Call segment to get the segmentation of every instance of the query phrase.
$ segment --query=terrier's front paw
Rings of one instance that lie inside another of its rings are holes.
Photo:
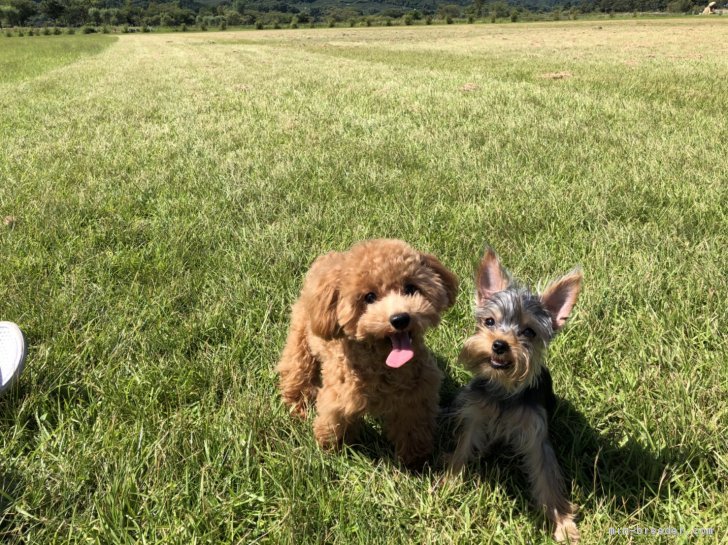
[[[554,534],[554,539],[559,542],[566,542],[572,544],[578,544],[580,539],[580,534],[573,520],[566,519],[556,524],[556,528]]]

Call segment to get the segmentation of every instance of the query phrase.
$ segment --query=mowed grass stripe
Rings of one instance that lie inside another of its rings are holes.
[[[94,36],[39,36],[15,39],[4,39],[0,51],[0,85],[14,83],[31,78],[64,65],[72,63],[81,58],[98,53],[113,43],[117,37],[98,35]]]
[[[369,236],[398,236],[437,254],[463,278],[463,294],[429,341],[451,379],[450,392],[467,376],[454,362],[470,323],[471,270],[485,241],[493,243],[507,264],[527,280],[543,280],[580,262],[588,280],[573,323],[555,344],[551,359],[558,393],[570,402],[555,430],[566,474],[572,477],[586,543],[618,542],[606,533],[608,526],[723,525],[725,407],[717,403],[728,384],[721,324],[725,322],[725,214],[719,121],[698,121],[675,106],[673,125],[625,90],[604,103],[565,86],[482,79],[477,93],[460,90],[471,77],[466,64],[460,74],[432,52],[434,69],[340,59],[285,44],[308,36],[330,41],[331,32],[260,33],[282,44],[222,44],[237,34],[125,36],[103,53],[52,75],[54,84],[20,99],[13,108],[18,130],[2,120],[2,148],[0,213],[19,216],[15,228],[2,231],[0,281],[8,289],[0,313],[24,324],[34,354],[20,388],[0,403],[6,435],[1,446],[11,500],[3,510],[2,530],[9,541],[58,542],[247,542],[255,538],[272,543],[548,542],[545,521],[528,508],[526,484],[516,468],[496,458],[479,467],[480,478],[454,488],[432,489],[439,474],[410,475],[395,468],[375,428],[365,436],[367,446],[334,456],[317,451],[308,425],[291,422],[276,397],[273,367],[284,339],[288,312],[306,268],[317,254]],[[457,49],[463,27],[437,30]],[[524,63],[521,46],[503,52]],[[370,35],[358,30],[350,35],[366,44]],[[705,152],[702,141],[719,142]]]

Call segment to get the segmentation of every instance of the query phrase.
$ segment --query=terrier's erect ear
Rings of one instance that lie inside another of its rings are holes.
[[[446,305],[442,310],[449,308],[454,304],[458,293],[459,282],[456,276],[448,269],[432,254],[421,254],[421,258],[425,265],[431,269],[440,277],[447,299]]]
[[[577,300],[581,287],[583,276],[581,270],[577,268],[571,271],[564,276],[556,280],[547,286],[544,292],[541,296],[541,300],[551,316],[553,328],[555,332],[562,328],[566,322]]]
[[[332,253],[319,257],[313,264],[306,277],[302,298],[309,317],[309,322],[313,333],[325,339],[331,339],[337,335],[340,330],[337,315],[337,306],[339,298],[339,279],[341,272],[339,261],[340,254]]]
[[[496,293],[505,290],[510,283],[509,275],[501,265],[499,260],[493,248],[487,247],[485,255],[482,259],[477,272],[476,281],[476,304],[482,304]]]

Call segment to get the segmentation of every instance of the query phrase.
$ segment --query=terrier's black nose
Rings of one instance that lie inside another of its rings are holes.
[[[499,355],[503,354],[508,351],[509,347],[508,343],[504,341],[500,340],[495,340],[492,345],[492,349],[494,353]]]
[[[390,318],[390,322],[395,329],[400,330],[404,329],[409,325],[410,321],[410,315],[407,313],[399,313],[401,314],[392,315]]]

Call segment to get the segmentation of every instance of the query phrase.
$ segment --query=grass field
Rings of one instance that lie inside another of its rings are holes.
[[[277,397],[275,367],[303,274],[317,255],[367,237],[398,237],[437,255],[463,279],[459,300],[428,339],[448,378],[443,399],[469,378],[455,360],[471,328],[472,271],[486,241],[520,277],[537,283],[581,264],[586,280],[575,318],[553,346],[549,360],[561,404],[552,434],[580,516],[583,543],[728,543],[728,338],[728,159],[725,89],[728,57],[718,51],[728,36],[728,18],[678,20],[154,35],[36,37],[4,40],[0,46],[0,219],[0,319],[20,323],[30,344],[26,371],[17,387],[0,400],[0,536],[5,543],[549,543],[546,519],[529,506],[525,480],[514,462],[498,456],[483,460],[459,486],[435,488],[440,468],[413,475],[397,466],[374,421],[363,445],[332,455],[317,450],[309,424],[290,420]],[[713,536],[609,536],[609,527],[709,528]]]

